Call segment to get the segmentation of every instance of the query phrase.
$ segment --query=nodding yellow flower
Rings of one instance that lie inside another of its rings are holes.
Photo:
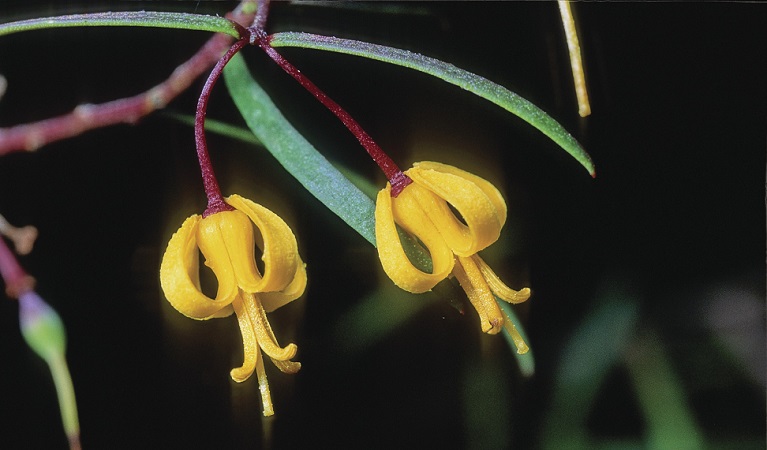
[[[231,370],[230,375],[235,382],[243,382],[256,371],[262,398],[265,417],[274,414],[261,351],[265,353],[283,373],[296,373],[300,368],[300,363],[291,361],[298,349],[294,343],[280,348],[265,314],[301,296],[304,292],[307,280],[305,266],[299,255],[295,236],[285,222],[271,211],[251,201],[234,194],[225,200],[235,210],[218,212],[205,217],[194,215],[188,218],[170,240],[163,258],[160,271],[161,286],[170,304],[187,317],[200,320],[225,317],[235,313],[241,330],[244,349],[244,361],[242,366]],[[218,281],[216,298],[210,298],[201,291],[199,277],[199,251],[205,258],[205,263],[214,273]],[[263,274],[258,268],[255,259],[255,246],[262,250]],[[260,234],[254,233],[254,225]]]
[[[526,288],[516,291],[506,286],[477,253],[496,241],[506,220],[507,207],[499,191],[488,181],[452,166],[433,162],[421,162],[404,172],[412,181],[394,198],[389,183],[377,196],[375,218],[377,248],[384,271],[400,288],[413,293],[426,292],[451,274],[457,278],[480,317],[482,332],[497,334],[504,325],[504,315],[492,295],[511,303],[522,303],[530,297],[530,289]],[[432,259],[432,269],[430,273],[415,267],[406,254],[399,237],[396,225],[415,238],[425,247]],[[457,217],[452,208],[459,213]]]

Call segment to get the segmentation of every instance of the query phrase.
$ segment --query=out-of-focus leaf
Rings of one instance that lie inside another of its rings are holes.
[[[645,329],[635,339],[627,354],[625,359],[643,415],[646,426],[645,436],[647,448],[661,448],[690,449],[705,448],[705,439],[695,420],[688,404],[680,381],[674,370],[662,340],[653,329]]]
[[[638,300],[621,287],[609,289],[602,293],[597,304],[569,338],[563,349],[556,377],[552,403],[541,431],[541,440],[545,449],[573,448],[571,449],[593,448],[586,424],[592,404],[602,382],[610,370],[619,363],[635,332],[638,320]]]

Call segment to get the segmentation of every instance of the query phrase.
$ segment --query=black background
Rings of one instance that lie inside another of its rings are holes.
[[[85,448],[251,448],[263,445],[265,433],[273,448],[321,446],[390,448],[411,444],[458,448],[471,446],[461,405],[461,372],[495,362],[510,382],[506,398],[487,400],[511,403],[511,444],[522,448],[538,446],[562,347],[604,287],[619,284],[641,299],[641,321],[659,329],[698,421],[709,439],[743,438],[764,448],[765,159],[767,8],[755,3],[575,3],[594,115],[579,119],[557,7],[551,2],[389,3],[402,11],[275,3],[269,31],[297,30],[360,39],[407,49],[445,60],[507,86],[547,111],[575,135],[596,161],[596,180],[537,131],[497,107],[429,77],[380,63],[310,50],[279,50],[357,118],[403,168],[420,159],[438,159],[490,179],[505,193],[510,211],[505,248],[493,264],[514,286],[531,285],[535,297],[517,309],[525,321],[539,370],[532,380],[522,380],[502,338],[481,336],[471,308],[462,316],[446,302],[435,302],[380,342],[354,354],[339,349],[337,321],[382,280],[375,250],[301,188],[266,152],[222,137],[208,137],[224,193],[240,193],[280,213],[296,231],[311,281],[306,296],[270,316],[282,342],[297,342],[303,370],[293,377],[268,368],[277,417],[263,421],[256,380],[235,386],[227,371],[239,363],[239,334],[233,319],[197,323],[179,316],[162,298],[156,274],[166,241],[184,218],[205,209],[191,129],[156,113],[134,125],[117,125],[43,147],[37,152],[0,157],[0,212],[13,224],[35,224],[41,232],[34,252],[20,261],[38,280],[38,292],[61,313],[69,334],[68,356],[77,395]],[[0,127],[61,115],[81,103],[97,103],[142,92],[161,81],[208,37],[205,32],[97,28],[38,31],[0,37],[0,72],[9,82],[0,106]],[[2,448],[65,448],[54,393],[44,364],[27,349],[18,331],[16,302],[0,301],[0,400]],[[382,184],[374,166],[337,121],[254,48],[245,50],[249,65],[282,110],[322,153]],[[585,411],[594,437],[639,438],[643,429],[624,373],[611,374],[593,411]],[[47,2],[3,3],[1,20],[110,9],[151,9],[224,14],[233,2],[125,2],[101,5]],[[717,323],[738,328],[753,338],[743,350],[762,376],[745,376],[705,345]],[[222,83],[214,93],[208,116],[243,124]],[[168,108],[191,115],[203,79]],[[711,325],[710,300],[719,296],[727,306]],[[743,302],[753,309],[739,315]]]

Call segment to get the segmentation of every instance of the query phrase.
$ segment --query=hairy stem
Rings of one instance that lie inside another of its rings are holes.
[[[238,51],[248,44],[248,38],[246,37],[237,41],[216,64],[210,74],[203,88],[198,101],[195,120],[195,140],[198,158],[201,170],[205,192],[208,199],[208,205],[202,217],[219,212],[235,209],[224,202],[218,183],[215,176],[208,152],[204,127],[207,108],[212,89],[222,73],[225,66]]]
[[[353,117],[319,88],[281,55],[269,44],[269,38],[262,30],[250,28],[254,34],[255,43],[277,64],[297,81],[340,120],[358,140],[363,147],[384,173],[392,186],[392,196],[396,197],[412,180],[404,174],[394,162],[378,145]]]

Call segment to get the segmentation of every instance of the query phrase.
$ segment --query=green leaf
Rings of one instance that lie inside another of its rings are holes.
[[[230,94],[251,131],[263,144],[286,170],[292,175],[313,195],[373,245],[375,245],[374,212],[375,208],[373,201],[346,178],[303,137],[284,117],[265,92],[255,81],[250,74],[242,57],[238,53],[224,69],[224,79]]]
[[[182,13],[141,11],[137,12],[110,12],[86,14],[79,14],[42,18],[38,18],[0,24],[0,36],[26,31],[54,28],[96,26],[123,26],[148,27],[194,30],[225,33],[236,38],[240,37],[238,29],[231,21],[222,17]]]
[[[575,139],[555,120],[542,110],[527,100],[511,91],[487,79],[442,61],[405,50],[364,42],[299,32],[282,32],[270,35],[270,45],[274,47],[298,47],[329,51],[368,58],[416,70],[434,76],[464,89],[494,103],[521,118],[553,140],[585,167],[591,175],[595,175],[594,165],[589,155]]]

